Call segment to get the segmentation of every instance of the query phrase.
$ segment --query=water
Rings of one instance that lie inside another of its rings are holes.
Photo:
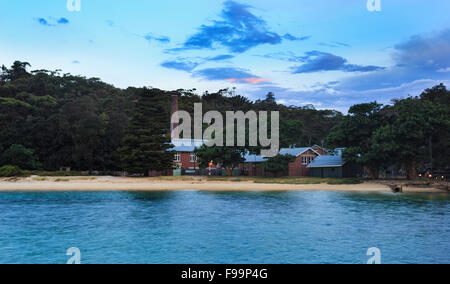
[[[76,247],[81,249],[81,263],[298,263],[366,263],[369,258],[366,254],[368,248],[376,247],[381,250],[383,263],[450,263],[450,197],[446,195],[404,195],[334,192],[223,193],[190,192],[177,192],[140,193],[136,192],[0,193],[0,263],[66,263],[69,258],[66,254],[67,248]]]

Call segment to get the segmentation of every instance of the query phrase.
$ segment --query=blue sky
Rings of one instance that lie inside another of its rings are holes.
[[[371,101],[387,103],[393,98],[419,94],[422,90],[442,82],[450,85],[450,0],[381,0],[381,12],[370,12],[367,8],[367,0],[256,0],[234,1],[196,0],[185,1],[175,0],[156,1],[140,0],[131,1],[81,0],[81,12],[67,10],[67,0],[1,0],[0,63],[9,66],[14,60],[29,61],[35,69],[61,69],[65,72],[91,77],[97,77],[118,87],[148,86],[171,90],[196,88],[198,93],[234,87],[237,92],[253,100],[264,97],[270,91],[274,92],[280,103],[300,106],[313,103],[317,108],[334,108],[345,112],[352,104]]]

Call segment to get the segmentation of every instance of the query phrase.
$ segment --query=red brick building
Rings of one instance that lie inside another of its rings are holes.
[[[200,147],[206,142],[202,140],[180,139],[178,131],[176,131],[177,124],[173,123],[170,128],[171,130],[172,143],[175,147],[170,150],[174,151],[174,173],[181,170],[181,174],[194,174],[199,173],[199,166],[195,153],[195,149]],[[281,149],[280,155],[286,155],[288,154],[296,157],[295,162],[289,164],[289,173],[281,173],[278,175],[301,176],[309,176],[310,172],[308,165],[312,163],[316,157],[326,155],[328,155],[327,151],[316,145],[312,147],[298,148],[291,148]],[[247,155],[245,158],[246,162],[238,167],[244,175],[255,176],[271,176],[271,173],[266,173],[263,164],[267,159],[257,155]],[[172,115],[178,111],[178,96],[175,95],[172,97],[171,110]]]
[[[200,147],[204,144],[203,140],[178,139],[177,139],[172,139],[172,143],[175,147],[170,150],[174,151],[174,166],[180,169],[185,173],[194,173],[199,170],[199,165],[197,162],[197,158],[194,152],[196,148]]]
[[[297,158],[293,163],[289,163],[289,169],[288,173],[281,173],[278,175],[298,176],[310,176],[310,171],[308,165],[312,163],[318,156],[328,155],[327,151],[318,146],[312,146],[314,147],[296,148],[286,148],[280,150],[280,155],[291,155]],[[243,166],[243,170],[244,174],[251,176],[271,176],[274,174],[267,173],[262,165],[267,159],[257,155],[247,155],[245,164]]]

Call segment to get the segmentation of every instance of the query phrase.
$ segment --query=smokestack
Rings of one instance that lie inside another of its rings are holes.
[[[174,114],[178,112],[178,95],[172,95],[171,100],[171,119],[173,119],[173,120],[178,122],[179,120],[179,119],[178,115],[173,116]],[[177,123],[172,123],[172,120],[171,121],[171,138],[174,139],[178,139],[179,137],[179,131],[175,131],[179,124]]]

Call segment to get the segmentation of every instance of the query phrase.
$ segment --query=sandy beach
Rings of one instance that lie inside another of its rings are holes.
[[[210,191],[341,191],[364,192],[391,192],[390,188],[384,184],[368,182],[354,185],[331,185],[326,183],[314,184],[288,184],[256,183],[252,180],[241,179],[213,180],[203,177],[163,178],[136,178],[114,177],[29,177],[16,180],[12,180],[4,179],[0,180],[0,191],[174,191],[187,190]],[[404,187],[404,193],[445,193],[445,191],[432,188]]]

